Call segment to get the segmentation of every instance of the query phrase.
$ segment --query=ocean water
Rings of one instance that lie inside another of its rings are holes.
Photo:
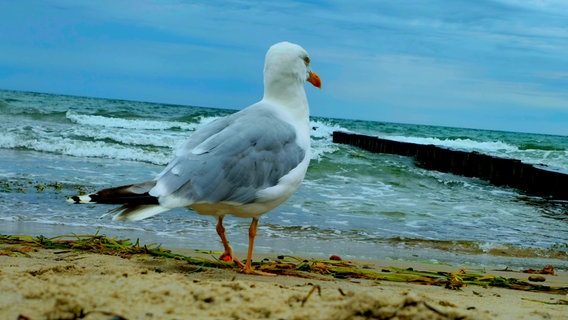
[[[400,259],[454,264],[521,267],[538,267],[549,263],[560,269],[568,269],[568,203],[528,196],[515,189],[494,186],[482,180],[422,169],[416,166],[411,158],[384,154],[373,154],[349,146],[334,144],[331,138],[332,131],[340,130],[372,135],[395,140],[444,146],[467,151],[475,151],[568,170],[568,137],[365,121],[312,118],[312,161],[303,185],[289,201],[261,218],[255,252],[265,254],[306,255],[324,257],[335,254],[352,259]],[[152,179],[167,164],[176,148],[198,127],[235,111],[210,108],[8,91],[0,91],[0,234],[26,234],[52,236],[67,234],[93,234],[97,232],[114,237],[139,239],[144,243],[154,243],[170,248],[187,248],[220,251],[222,247],[215,231],[215,219],[183,209],[178,209],[138,222],[116,222],[101,216],[114,207],[106,205],[75,205],[65,202],[66,197],[79,193]],[[225,218],[229,238],[236,252],[246,252],[249,220],[230,217]]]

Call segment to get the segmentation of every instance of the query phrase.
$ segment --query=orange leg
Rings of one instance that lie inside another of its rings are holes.
[[[227,261],[225,262],[230,262],[232,261],[237,265],[242,268],[245,266],[237,260],[237,259],[233,257],[232,249],[226,237],[225,233],[225,229],[223,225],[223,222],[224,216],[220,216],[218,219],[218,222],[216,226],[216,230],[221,240],[224,247],[224,251],[222,255],[220,256],[220,260]]]
[[[254,239],[257,234],[257,230],[259,218],[253,218],[252,222],[249,228],[249,244],[246,264],[244,266],[241,271],[246,274],[251,274],[267,276],[277,276],[274,274],[268,273],[260,271],[253,270],[251,265],[252,261],[252,257],[254,246]]]

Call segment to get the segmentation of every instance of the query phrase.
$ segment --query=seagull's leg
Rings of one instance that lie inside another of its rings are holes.
[[[276,276],[275,274],[258,271],[253,270],[251,266],[252,260],[252,256],[254,245],[254,239],[257,233],[258,221],[260,220],[257,218],[253,218],[249,230],[249,244],[246,264],[244,266],[241,271],[246,274],[251,274],[267,276]]]
[[[244,266],[243,264],[239,262],[236,258],[233,257],[232,249],[226,237],[225,233],[225,229],[223,225],[223,222],[224,216],[220,216],[218,219],[218,222],[216,226],[216,230],[221,240],[224,247],[224,251],[222,255],[220,256],[220,260],[222,260],[227,262],[231,262],[232,261],[240,267],[243,268]]]

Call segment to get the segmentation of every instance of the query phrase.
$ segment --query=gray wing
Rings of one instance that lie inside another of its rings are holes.
[[[276,185],[281,178],[294,168],[304,159],[306,152],[296,144],[296,134],[294,128],[289,124],[276,118],[271,111],[260,108],[244,110],[227,117],[219,119],[199,130],[183,145],[177,156],[158,177],[156,189],[157,196],[166,196],[170,195],[186,200],[189,204],[202,202],[215,203],[223,201],[240,203],[244,204],[254,202],[258,191]]]

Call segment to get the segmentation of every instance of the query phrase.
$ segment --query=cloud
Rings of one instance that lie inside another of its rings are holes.
[[[312,56],[312,67],[322,76],[324,90],[309,92],[314,115],[453,125],[462,125],[464,116],[478,122],[469,126],[487,125],[485,119],[498,115],[503,118],[512,110],[522,110],[526,114],[544,113],[567,116],[568,57],[568,31],[565,27],[568,11],[566,1],[448,0],[403,2],[397,1],[289,1],[281,2],[231,1],[211,1],[205,2],[140,0],[135,3],[105,0],[97,1],[50,0],[30,4],[25,1],[0,2],[0,87],[57,92],[131,99],[221,107],[243,107],[259,98],[262,91],[262,65],[266,49],[276,41],[289,40],[305,46]],[[519,119],[519,128],[526,130],[526,123]],[[547,124],[534,124],[533,131]],[[505,125],[494,123],[497,128]]]
[[[495,0],[495,2],[505,4],[511,6],[525,9],[530,12],[535,10],[540,11],[547,13],[557,14],[560,12],[568,13],[568,3],[563,0],[514,0]]]
[[[396,107],[413,106],[428,109],[443,109],[459,107],[483,108],[487,106],[493,107],[500,105],[544,106],[541,108],[552,108],[565,109],[568,98],[568,93],[560,92],[553,94],[544,90],[539,83],[492,80],[486,77],[486,69],[482,66],[448,62],[433,58],[403,55],[393,55],[361,56],[354,58],[355,53],[348,53],[337,59],[353,61],[349,66],[336,76],[338,81],[331,85],[330,94],[339,97],[347,97],[351,100],[358,101],[376,101]],[[397,96],[396,100],[390,99]]]

